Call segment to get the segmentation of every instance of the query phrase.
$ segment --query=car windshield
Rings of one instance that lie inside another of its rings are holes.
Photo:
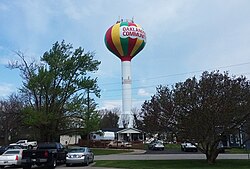
[[[8,149],[21,149],[22,147],[18,145],[12,145],[14,146],[9,146]]]
[[[38,149],[56,149],[57,145],[56,147],[56,144],[52,143],[48,143],[44,144],[39,144]]]
[[[72,148],[67,151],[70,153],[76,153],[85,152],[85,148]]]
[[[3,154],[19,154],[19,151],[7,151]]]
[[[1,147],[0,148],[1,149],[7,149],[7,146],[3,146]]]

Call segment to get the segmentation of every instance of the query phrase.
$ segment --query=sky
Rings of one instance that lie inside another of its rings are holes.
[[[170,86],[194,76],[199,78],[203,72],[217,70],[221,72],[228,71],[230,75],[245,76],[249,79],[250,75],[250,0],[244,0],[125,0],[20,0],[0,0],[0,98],[5,100],[11,93],[16,93],[23,83],[19,71],[6,68],[7,62],[19,60],[14,51],[21,51],[26,57],[39,60],[43,53],[49,50],[55,42],[65,40],[66,43],[71,43],[74,48],[83,47],[86,52],[95,52],[94,58],[102,62],[95,75],[98,79],[98,84],[101,90],[101,97],[96,99],[99,109],[106,109],[121,108],[122,101],[121,68],[121,61],[107,49],[104,42],[104,36],[108,28],[115,24],[119,18],[132,19],[143,28],[147,36],[147,42],[144,48],[131,62],[132,80],[132,107],[139,109],[145,100],[149,100],[156,92],[156,87],[160,85]]]

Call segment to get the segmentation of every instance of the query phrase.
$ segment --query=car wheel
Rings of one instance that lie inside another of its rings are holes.
[[[57,165],[57,163],[56,159],[52,159],[51,164],[49,167],[50,169],[54,169]]]
[[[72,165],[68,163],[67,164],[66,162],[66,166],[69,167]]]
[[[89,164],[89,158],[87,158],[85,163],[83,164],[86,166],[90,165]]]
[[[24,164],[23,169],[31,169],[31,165],[25,165]]]

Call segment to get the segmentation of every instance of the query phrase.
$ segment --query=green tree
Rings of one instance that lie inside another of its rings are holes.
[[[175,120],[174,107],[172,95],[172,91],[167,87],[163,86],[159,86],[156,90],[157,90],[156,94],[151,97],[151,100],[147,101],[144,102],[142,106],[141,112],[142,124],[141,126],[143,131],[153,134],[160,134],[160,135],[167,132],[174,132],[174,127],[176,122]],[[137,120],[137,124],[141,124],[138,121],[138,117]]]
[[[83,131],[82,135],[85,140],[86,138],[88,142],[89,140],[89,136],[90,132],[98,130],[100,127],[100,122],[101,118],[97,110],[96,109],[96,104],[92,98],[91,100],[89,95],[90,93],[90,89],[88,89],[87,92],[87,107],[85,107],[85,113],[81,114],[81,119],[82,119],[84,123],[83,124]]]
[[[174,102],[177,115],[177,119],[178,135],[183,139],[199,143],[199,150],[205,154],[209,163],[214,163],[219,153],[219,145],[224,136],[228,135],[234,132],[250,114],[249,107],[250,92],[249,87],[250,84],[245,77],[229,77],[228,73],[221,74],[218,70],[210,73],[204,72],[199,80],[194,77],[189,79],[184,82],[176,83],[174,91]]]
[[[8,98],[9,99],[1,100],[0,103],[0,135],[4,136],[4,144],[8,144],[11,141],[16,141],[17,138],[23,128],[22,127],[22,112],[24,105],[24,104],[19,96],[15,94],[11,94]]]
[[[106,110],[100,110],[99,112],[101,115],[101,120],[100,127],[101,129],[108,128],[118,128],[118,122],[119,116],[117,115],[121,112],[120,111],[118,108],[115,108],[111,110],[104,109]]]
[[[141,113],[140,109],[136,108],[132,108],[131,111],[133,115],[134,121],[134,126],[132,127],[143,130],[143,122],[142,119],[143,121],[142,115],[142,111]]]
[[[99,97],[100,91],[97,85],[97,78],[93,78],[90,76],[97,71],[100,62],[94,59],[94,53],[84,53],[84,49],[80,47],[74,50],[71,44],[66,44],[63,40],[61,43],[57,42],[53,45],[51,49],[43,54],[39,64],[33,61],[29,64],[21,52],[16,52],[21,59],[21,62],[14,62],[9,65],[10,68],[16,68],[20,70],[23,80],[23,84],[20,90],[24,97],[22,98],[29,102],[29,106],[24,110],[25,123],[29,126],[36,130],[40,137],[40,141],[47,141],[58,140],[60,133],[72,125],[72,121],[78,123],[83,122],[77,117],[82,117],[87,112],[88,102],[89,101],[87,93],[90,92]]]

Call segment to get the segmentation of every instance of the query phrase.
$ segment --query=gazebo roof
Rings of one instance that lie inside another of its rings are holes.
[[[136,134],[137,132],[137,134],[142,133],[142,131],[138,129],[132,128],[126,128],[124,129],[123,129],[119,131],[117,131],[117,133],[124,134],[128,133],[132,133]]]

